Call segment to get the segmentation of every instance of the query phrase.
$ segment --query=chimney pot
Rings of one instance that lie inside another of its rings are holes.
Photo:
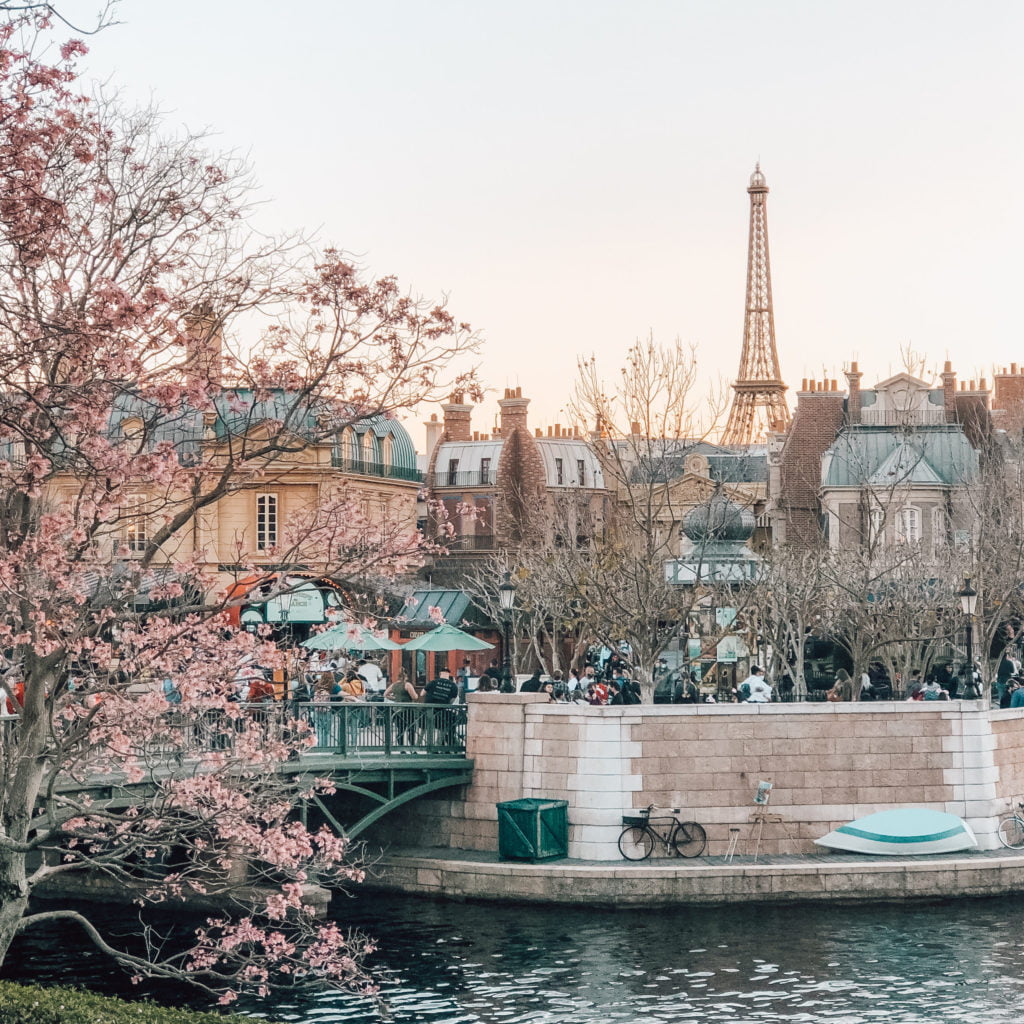
[[[944,373],[952,373],[952,365],[950,360],[946,360],[944,364]]]
[[[1018,371],[1018,364],[1014,362],[1015,363],[1011,363],[1010,370],[1012,374],[1016,375]]]
[[[858,373],[858,361],[852,361],[850,367],[850,373]]]

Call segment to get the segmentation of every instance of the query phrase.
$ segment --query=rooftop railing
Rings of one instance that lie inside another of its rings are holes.
[[[493,486],[495,482],[495,473],[493,469],[480,469],[469,471],[449,471],[439,470],[427,475],[427,485],[435,488],[456,487],[463,488],[486,487]]]
[[[332,458],[332,467],[356,474],[418,482],[422,482],[425,475],[415,469],[335,455]]]

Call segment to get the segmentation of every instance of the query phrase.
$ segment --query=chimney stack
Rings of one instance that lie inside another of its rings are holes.
[[[850,368],[845,374],[847,380],[849,396],[847,406],[848,422],[853,423],[861,423],[861,390],[860,383],[863,375],[859,370],[859,363],[854,361],[850,363]]]
[[[522,390],[520,386],[514,389],[506,388],[503,399],[499,400],[501,433],[503,437],[508,437],[516,428],[527,432],[527,409],[530,399],[522,397]]]
[[[215,315],[210,302],[203,302],[184,317],[185,335],[185,373],[188,378],[220,385],[222,376],[222,328]]]
[[[452,392],[449,403],[442,405],[442,409],[444,416],[444,434],[447,441],[466,442],[471,441],[471,414],[473,406],[464,402],[464,392]]]
[[[426,456],[428,460],[440,438],[445,426],[438,418],[436,413],[432,413],[429,420],[424,423],[426,430]]]

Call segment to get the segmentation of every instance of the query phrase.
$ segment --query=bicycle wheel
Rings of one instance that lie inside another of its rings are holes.
[[[706,833],[704,828],[696,822],[682,822],[677,825],[672,834],[671,843],[677,854],[682,857],[691,858],[699,856],[704,850],[706,846]]]
[[[628,860],[637,861],[647,859],[653,851],[655,840],[649,829],[641,826],[632,826],[623,829],[618,841],[618,847],[623,857]]]
[[[1024,849],[1024,819],[1014,816],[1002,819],[998,829],[998,834],[1001,841],[1005,846],[1011,849]]]

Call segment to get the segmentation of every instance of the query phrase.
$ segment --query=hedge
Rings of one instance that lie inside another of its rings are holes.
[[[253,1018],[165,1007],[149,1002],[130,1002],[77,990],[19,985],[0,980],[0,1024],[233,1024],[253,1024]]]

